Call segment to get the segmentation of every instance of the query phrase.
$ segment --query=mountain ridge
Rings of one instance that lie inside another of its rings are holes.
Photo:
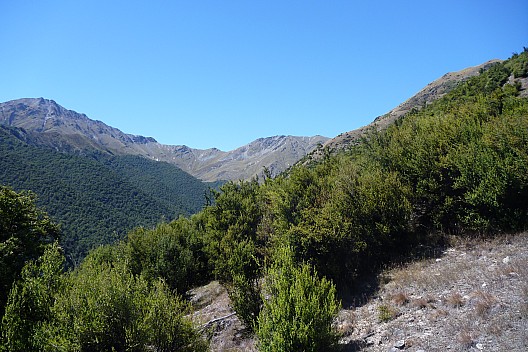
[[[420,109],[438,99],[453,89],[458,84],[470,78],[479,74],[484,70],[486,70],[495,64],[504,61],[497,59],[492,59],[481,64],[463,69],[458,71],[449,72],[428,84],[414,95],[409,98],[385,114],[378,116],[370,123],[366,125],[350,131],[344,132],[335,137],[330,139],[324,143],[323,147],[335,151],[345,149],[354,144],[372,128],[379,130],[383,129],[413,109]],[[320,149],[313,152],[313,158],[318,158],[322,156]]]
[[[260,174],[265,167],[275,174],[282,172],[328,139],[322,136],[305,137],[287,136],[276,136],[260,138],[248,144],[227,152],[215,148],[197,149],[182,145],[167,145],[159,143],[152,137],[128,134],[101,121],[90,119],[87,115],[63,108],[53,100],[41,98],[23,98],[0,103],[0,124],[21,128],[26,132],[26,141],[31,144],[50,147],[59,151],[84,153],[90,150],[97,150],[104,153],[123,155],[140,155],[153,160],[168,162],[204,181],[249,179]]]

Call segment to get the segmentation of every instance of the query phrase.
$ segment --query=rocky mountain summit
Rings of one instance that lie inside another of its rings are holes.
[[[158,143],[154,138],[127,134],[100,121],[92,120],[85,115],[64,108],[52,100],[41,98],[27,98],[0,103],[0,125],[12,126],[22,129],[18,136],[30,144],[49,147],[59,151],[81,153],[96,151],[118,155],[140,155],[153,160],[169,162],[196,177],[205,181],[249,179],[261,173],[265,167],[273,174],[279,174],[329,139],[321,136],[308,137],[278,136],[259,139],[239,148],[227,152],[214,148],[202,150],[182,145],[166,145]]]
[[[117,154],[141,154],[142,146],[158,142],[153,138],[127,134],[98,120],[92,120],[85,115],[71,110],[66,109],[52,100],[41,98],[36,99],[30,98],[16,100],[0,103],[0,124],[23,129],[23,133],[28,143],[46,146],[63,151],[70,151],[97,150]]]

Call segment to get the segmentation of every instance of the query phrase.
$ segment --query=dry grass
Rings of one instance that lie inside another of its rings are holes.
[[[430,320],[435,321],[442,319],[448,316],[449,314],[450,313],[446,310],[442,309],[436,309],[431,313],[430,318]]]
[[[452,351],[462,350],[507,351],[528,351],[528,232],[520,235],[489,240],[458,240],[456,247],[448,249],[439,258],[422,260],[385,271],[380,278],[380,292],[376,299],[359,308],[354,332],[347,338],[353,340],[374,333],[369,339],[374,343],[360,349],[366,352],[389,350],[392,342],[399,340],[413,340],[412,350],[445,351],[447,346]],[[375,323],[380,320],[383,324]]]
[[[460,343],[463,348],[467,349],[473,346],[475,343],[474,339],[471,332],[467,329],[463,329],[458,335],[456,340]]]
[[[474,309],[478,316],[483,317],[487,315],[487,314],[493,307],[497,302],[497,299],[491,294],[487,292],[485,292],[479,290],[479,291],[475,292],[473,296],[476,298],[475,307]]]
[[[408,303],[409,302],[409,298],[407,294],[403,292],[398,292],[392,295],[392,302],[398,306],[402,306]]]
[[[416,307],[420,309],[423,309],[428,307],[430,302],[427,302],[429,301],[425,298],[421,297],[415,299],[411,302],[411,306]]]
[[[445,298],[445,301],[447,305],[454,308],[458,308],[462,307],[465,303],[465,301],[463,297],[460,293],[456,292],[454,292]]]
[[[339,313],[338,321],[334,322],[334,326],[339,335],[344,336],[348,336],[354,331],[354,327],[356,323],[356,316],[354,311],[350,310],[341,310]]]

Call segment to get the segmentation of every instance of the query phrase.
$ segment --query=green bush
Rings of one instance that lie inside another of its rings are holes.
[[[27,261],[36,259],[43,254],[46,246],[59,238],[59,229],[57,225],[53,224],[48,215],[35,205],[36,197],[32,192],[16,192],[7,187],[0,186],[0,317],[3,313],[8,294],[14,282],[20,278],[21,271]]]
[[[260,287],[259,283],[260,273],[258,263],[255,262],[254,254],[256,250],[252,241],[244,240],[239,242],[233,243],[233,247],[232,255],[229,259],[230,279],[225,283],[227,288],[230,300],[237,315],[243,322],[246,328],[250,331],[254,331],[259,313],[261,309],[262,303],[260,296]]]
[[[41,257],[34,261],[29,261],[24,267],[21,274],[21,280],[15,284],[9,294],[9,298],[6,307],[5,314],[2,319],[2,350],[14,352],[19,351],[35,351],[39,349],[35,337],[35,333],[40,324],[47,322],[51,317],[51,309],[54,303],[54,296],[61,289],[64,258],[57,243],[48,246]]]
[[[185,295],[186,291],[202,282],[209,276],[207,262],[203,250],[204,245],[202,240],[195,231],[193,221],[182,217],[170,223],[161,223],[153,229],[137,228],[129,233],[126,242],[126,250],[128,264],[134,274],[141,274],[150,281],[162,278],[168,284],[171,289],[176,289],[179,294]]]
[[[262,300],[260,294],[260,289],[259,278],[247,278],[240,274],[234,274],[232,278],[232,282],[227,284],[228,293],[232,306],[240,320],[241,320],[248,331],[254,332],[256,329],[258,317],[262,308]]]
[[[246,328],[252,332],[261,306],[258,281],[260,277],[266,243],[264,239],[260,236],[259,229],[262,217],[260,186],[256,179],[248,182],[242,181],[238,183],[230,182],[221,187],[221,193],[215,193],[215,205],[208,207],[205,211],[207,222],[205,227],[207,244],[207,252],[216,276],[227,286],[229,295],[238,316],[245,324]]]
[[[516,60],[511,60],[505,65],[509,68],[510,68],[515,78],[527,77],[528,75],[528,52],[525,47],[525,50],[520,54],[514,54],[512,58]]]
[[[42,324],[36,336],[42,351],[147,351],[153,349],[159,351],[184,351],[205,350],[206,346],[190,323],[184,316],[189,313],[189,307],[183,300],[172,294],[163,281],[155,281],[152,285],[142,277],[132,275],[123,263],[94,263],[89,256],[80,268],[67,277],[65,289],[56,295],[50,321]]]
[[[325,278],[319,279],[316,272],[312,273],[310,266],[305,264],[295,266],[292,249],[287,247],[279,249],[274,262],[268,270],[265,278],[264,289],[262,295],[264,306],[258,318],[258,347],[260,351],[327,351],[336,348],[338,336],[332,327],[332,323],[336,316],[340,306],[337,301],[335,287]]]

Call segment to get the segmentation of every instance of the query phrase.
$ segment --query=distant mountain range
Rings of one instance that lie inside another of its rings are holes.
[[[0,184],[9,186],[17,190],[31,190],[37,194],[39,206],[43,207],[62,228],[63,234],[62,243],[71,264],[79,262],[91,248],[123,238],[130,229],[139,226],[151,227],[163,220],[171,221],[181,215],[191,215],[201,210],[207,200],[207,194],[226,180],[250,179],[267,168],[273,174],[280,173],[328,139],[324,137],[303,137],[279,136],[259,139],[247,145],[229,152],[212,149],[202,150],[181,146],[162,145],[153,138],[127,134],[100,121],[93,121],[85,115],[64,108],[52,100],[40,98],[14,100],[0,104]]]
[[[203,207],[208,192],[226,180],[248,179],[260,174],[265,167],[275,176],[300,160],[304,163],[321,157],[325,151],[333,153],[355,144],[370,129],[383,129],[413,109],[420,109],[446,94],[460,82],[485,70],[499,60],[492,60],[481,65],[446,75],[428,85],[414,96],[384,115],[375,118],[371,124],[330,139],[321,136],[307,137],[279,136],[258,139],[249,144],[228,152],[215,149],[200,150],[181,145],[162,145],[153,138],[127,134],[100,121],[93,121],[85,115],[64,108],[51,99],[21,99],[0,103],[0,184],[9,185],[17,190],[28,189],[35,191],[39,197],[39,205],[44,207],[56,221],[62,223],[64,232],[63,244],[72,262],[76,262],[85,255],[90,248],[122,238],[129,229],[138,226],[151,226],[163,219],[170,220],[181,215],[193,214]],[[523,86],[522,94],[528,94],[528,78],[520,78],[517,83]]]
[[[50,147],[58,151],[86,154],[96,150],[102,153],[114,155],[140,155],[152,160],[168,162],[204,181],[249,179],[261,173],[265,167],[274,175],[282,172],[329,139],[321,136],[308,137],[278,136],[259,139],[249,144],[228,152],[214,148],[205,150],[195,149],[182,145],[162,145],[153,138],[127,134],[100,121],[92,120],[85,115],[64,108],[52,100],[41,98],[27,98],[0,103],[0,124],[23,129],[27,144]]]

